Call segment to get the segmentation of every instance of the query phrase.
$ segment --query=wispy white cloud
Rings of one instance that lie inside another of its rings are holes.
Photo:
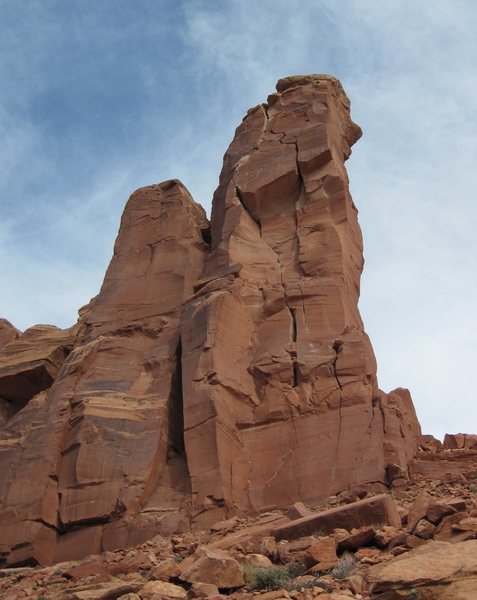
[[[470,364],[477,359],[471,332],[476,326],[474,307],[477,299],[475,234],[477,215],[472,193],[475,186],[474,158],[477,150],[477,87],[475,30],[477,9],[471,2],[391,1],[386,3],[371,1],[262,2],[251,10],[248,3],[229,2],[218,14],[207,4],[190,3],[189,29],[197,34],[190,37],[198,49],[198,62],[210,71],[217,69],[229,89],[251,86],[243,95],[255,94],[263,99],[276,77],[298,72],[330,72],[340,77],[352,101],[353,115],[365,132],[349,163],[352,188],[364,233],[367,265],[363,280],[361,308],[378,357],[380,382],[384,390],[403,385],[411,388],[425,430],[441,435],[447,430],[465,429],[477,413],[469,400]]]
[[[0,46],[1,101],[0,198],[3,220],[0,226],[0,259],[8,284],[1,290],[0,313],[22,327],[43,320],[65,325],[75,320],[75,310],[97,292],[109,258],[122,209],[129,194],[137,187],[172,177],[180,177],[199,201],[209,208],[224,152],[247,108],[265,100],[278,78],[294,73],[329,72],[341,79],[352,101],[353,116],[365,131],[349,162],[352,192],[360,211],[367,260],[362,289],[362,313],[378,357],[380,384],[385,390],[401,385],[411,388],[425,430],[441,435],[447,430],[465,429],[477,414],[469,397],[471,365],[477,358],[473,343],[477,294],[476,249],[477,208],[473,200],[477,143],[477,42],[477,7],[472,0],[388,0],[227,0],[219,3],[206,0],[185,0],[170,7],[147,2],[71,2],[66,5],[52,0],[23,9],[20,3],[6,0]]]

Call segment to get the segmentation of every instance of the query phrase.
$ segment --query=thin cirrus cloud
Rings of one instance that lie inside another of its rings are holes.
[[[0,101],[0,158],[2,221],[0,228],[0,256],[4,277],[0,313],[22,328],[41,321],[66,326],[74,322],[77,308],[97,293],[109,259],[124,203],[134,188],[177,176],[209,211],[224,152],[247,108],[267,99],[279,77],[297,73],[328,72],[340,78],[352,102],[352,116],[365,130],[348,163],[352,194],[358,207],[365,240],[366,267],[362,282],[361,311],[377,355],[381,388],[388,390],[401,385],[411,389],[424,430],[442,436],[445,431],[468,430],[477,413],[469,396],[471,366],[477,358],[473,343],[477,291],[475,234],[477,217],[473,196],[477,131],[477,42],[477,8],[473,1],[348,0],[268,0],[184,1],[171,4],[115,0],[29,3],[5,0],[1,6],[0,67],[2,94]]]

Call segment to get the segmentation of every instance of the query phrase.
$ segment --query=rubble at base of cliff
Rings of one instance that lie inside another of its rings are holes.
[[[46,567],[19,567],[0,570],[0,599],[5,600],[112,600],[167,600],[201,598],[213,600],[280,600],[351,600],[398,600],[404,598],[411,600],[474,600],[477,587],[477,448],[471,443],[477,436],[446,436],[445,446],[430,436],[424,436],[415,460],[415,476],[393,480],[388,489],[381,485],[357,486],[313,505],[296,503],[285,510],[271,510],[246,519],[233,516],[198,532],[155,537],[135,547],[92,555],[80,561],[65,561]],[[311,521],[314,529],[303,536],[304,526]],[[423,465],[432,465],[432,475],[425,475]],[[283,531],[289,531],[289,540],[283,537]],[[459,440],[468,439],[467,449]]]

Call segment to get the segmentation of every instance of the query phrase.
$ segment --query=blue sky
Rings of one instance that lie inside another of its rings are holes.
[[[477,431],[477,407],[470,378],[477,362],[476,334],[477,278],[477,210],[475,201],[477,138],[477,4],[472,0],[223,0],[219,1],[113,0],[47,0],[26,2],[0,0],[0,208],[0,262],[3,271],[0,314],[22,329],[41,321],[67,326],[75,322],[77,309],[98,291],[112,251],[122,209],[133,189],[174,177],[181,179],[208,211],[225,151],[246,109],[265,100],[278,78],[292,74],[326,72],[340,78],[352,102],[352,116],[365,132],[348,163],[352,194],[358,207],[365,240],[366,267],[362,282],[361,311],[378,359],[380,386],[387,391],[400,385],[411,389],[424,430],[442,437],[444,432]]]

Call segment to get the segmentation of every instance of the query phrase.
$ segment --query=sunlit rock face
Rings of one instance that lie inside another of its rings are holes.
[[[214,196],[211,226],[212,242],[202,281],[196,285],[196,295],[185,304],[182,321],[185,442],[194,498],[197,506],[236,507],[246,511],[329,495],[355,482],[382,481],[387,462],[405,463],[415,453],[418,427],[410,398],[401,392],[386,398],[377,388],[375,358],[358,310],[360,277],[363,266],[362,238],[344,164],[362,130],[350,119],[350,104],[339,82],[328,75],[283,78],[267,102],[248,111],[225,155],[219,186]]]
[[[386,395],[377,388],[375,358],[358,311],[359,283],[363,265],[362,241],[344,164],[362,131],[350,119],[349,102],[338,80],[324,74],[280,79],[276,93],[247,113],[226,153],[218,187],[214,197],[211,224],[180,182],[172,180],[136,191],[126,205],[112,259],[99,295],[81,310],[77,325],[66,331],[40,325],[22,334],[6,323],[0,349],[0,562],[9,565],[51,563],[138,543],[154,535],[204,526],[227,516],[326,497],[356,483],[387,482],[387,465],[405,470],[415,452],[420,431],[409,393],[401,389]]]

